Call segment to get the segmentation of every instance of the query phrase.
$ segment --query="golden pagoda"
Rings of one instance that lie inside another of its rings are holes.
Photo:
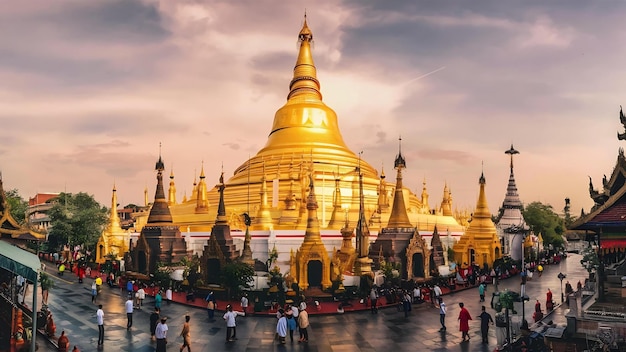
[[[113,185],[111,206],[108,224],[100,236],[96,246],[96,254],[95,261],[100,264],[105,263],[109,255],[113,256],[115,260],[123,257],[124,254],[129,251],[130,234],[122,228],[119,216],[117,212],[117,193],[115,185]]]
[[[311,47],[313,36],[305,17],[302,28],[298,35],[299,49],[285,104],[276,111],[266,144],[256,155],[244,161],[224,184],[223,194],[227,220],[233,231],[233,238],[239,249],[243,244],[246,228],[242,214],[246,213],[250,216],[249,234],[252,252],[256,258],[261,260],[276,242],[286,264],[289,251],[299,245],[307,227],[307,195],[309,183],[313,182],[319,207],[318,214],[322,240],[329,250],[341,243],[340,232],[346,221],[357,223],[360,217],[359,170],[362,175],[363,212],[373,239],[377,236],[379,230],[387,225],[391,212],[392,194],[403,194],[403,211],[407,216],[402,220],[412,229],[417,223],[422,231],[432,231],[435,224],[449,231],[458,238],[466,229],[458,223],[453,216],[433,215],[419,198],[407,188],[387,183],[383,173],[379,176],[377,170],[348,148],[341,134],[336,113],[323,102]],[[194,178],[193,192],[178,204],[174,195],[169,194],[168,203],[174,223],[188,233],[209,234],[214,224],[220,195],[216,186],[201,188]],[[134,229],[139,232],[146,223],[147,213],[138,214]],[[175,186],[172,173],[169,192],[175,192]],[[428,196],[423,192],[422,199],[427,203]]]
[[[496,227],[491,218],[491,214],[489,210],[485,194],[485,187],[486,181],[482,172],[479,180],[480,188],[477,204],[470,223],[465,233],[458,242],[454,246],[455,261],[464,267],[475,264],[482,268],[484,264],[491,266],[494,261],[502,256],[501,245],[498,239]]]

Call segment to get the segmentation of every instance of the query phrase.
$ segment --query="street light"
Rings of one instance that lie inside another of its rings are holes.
[[[561,303],[564,303],[563,286],[562,282],[565,277],[566,279],[566,275],[560,272],[557,277],[559,278],[561,285]]]

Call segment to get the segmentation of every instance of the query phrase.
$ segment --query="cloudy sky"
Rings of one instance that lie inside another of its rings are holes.
[[[145,186],[154,194],[154,165],[162,142],[162,154],[168,170],[173,166],[179,195],[191,191],[193,179],[203,163],[209,185],[215,185],[222,165],[227,176],[265,145],[275,111],[284,104],[297,53],[297,37],[305,12],[315,40],[314,57],[325,103],[337,112],[344,140],[353,151],[363,151],[366,161],[393,177],[392,167],[401,134],[407,165],[404,184],[419,193],[425,177],[433,206],[441,200],[444,181],[450,186],[456,208],[470,208],[476,204],[479,175],[484,168],[490,210],[495,213],[503,201],[509,174],[507,150],[512,143],[521,153],[515,159],[515,174],[522,202],[542,201],[561,211],[566,197],[570,197],[574,215],[593,204],[588,195],[588,174],[600,186],[603,174],[610,176],[621,142],[615,134],[624,130],[619,120],[620,104],[626,104],[625,27],[626,1],[548,1],[314,1],[123,1],[56,1],[54,6],[43,0],[5,3],[0,10],[0,164],[6,190],[16,188],[25,199],[39,192],[88,192],[108,207],[113,181],[117,184],[120,204],[142,203]]]

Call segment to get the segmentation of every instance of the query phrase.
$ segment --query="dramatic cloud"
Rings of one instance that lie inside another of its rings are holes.
[[[475,205],[480,173],[485,172],[490,210],[496,212],[505,195],[510,163],[504,152],[512,143],[521,153],[514,161],[521,200],[548,202],[560,211],[565,197],[571,198],[574,214],[591,206],[587,188],[589,174],[599,185],[603,174],[610,174],[620,145],[614,135],[622,128],[618,118],[619,104],[624,105],[626,69],[623,64],[625,34],[619,26],[626,3],[573,0],[509,2],[481,0],[470,3],[455,1],[318,1],[313,6],[307,1],[260,1],[124,0],[99,2],[63,0],[51,4],[42,0],[6,3],[0,14],[0,124],[0,165],[6,188],[18,188],[25,198],[44,191],[89,192],[106,205],[115,181],[121,203],[142,203],[144,189],[155,187],[154,163],[161,152],[167,168],[175,171],[179,193],[189,192],[195,176],[203,166],[208,179],[217,178],[223,166],[228,175],[265,145],[275,112],[285,103],[297,53],[296,44],[305,9],[314,40],[313,54],[325,103],[336,112],[345,143],[377,169],[383,167],[388,177],[393,179],[393,162],[402,136],[402,153],[408,161],[404,184],[419,193],[425,180],[433,205],[440,200],[445,182],[453,190],[455,206],[468,209]]]

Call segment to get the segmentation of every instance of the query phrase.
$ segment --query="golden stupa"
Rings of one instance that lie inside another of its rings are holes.
[[[486,180],[482,173],[479,180],[480,188],[479,195],[474,213],[465,234],[460,238],[459,242],[454,245],[454,253],[455,261],[463,267],[475,264],[481,268],[486,264],[490,267],[496,259],[501,258],[502,254],[501,245],[497,233],[496,226],[492,220],[485,194],[485,188]]]
[[[95,261],[100,264],[105,263],[107,259],[119,259],[129,250],[130,234],[128,231],[122,229],[119,217],[117,211],[117,192],[114,184],[112,192],[112,198],[108,224],[103,231],[97,243]],[[114,258],[109,258],[108,256],[112,256]]]
[[[276,112],[266,145],[254,156],[242,163],[225,183],[224,197],[227,217],[232,230],[242,230],[246,229],[242,213],[249,213],[251,220],[250,230],[254,239],[254,232],[278,230],[297,230],[303,235],[307,225],[307,194],[309,187],[309,179],[313,180],[319,206],[318,213],[321,229],[336,229],[338,235],[347,220],[354,225],[359,220],[359,166],[363,177],[363,201],[370,228],[375,233],[387,224],[390,213],[389,203],[395,190],[394,184],[387,183],[384,176],[347,147],[341,134],[336,113],[323,102],[311,48],[313,36],[305,17],[303,26],[298,36],[299,51],[293,72],[286,103]],[[209,233],[215,222],[219,193],[213,185],[208,189],[203,167],[199,179],[194,180],[192,194],[178,203],[176,199],[174,172],[170,175],[170,191],[168,195],[168,202],[175,224],[179,225],[182,232],[194,232]],[[428,205],[428,195],[424,184],[421,200],[407,188],[402,189],[410,222],[421,230],[432,231],[435,225],[440,229],[460,235],[465,229],[455,219],[451,211],[451,196],[446,193],[442,202],[446,207],[432,212]],[[136,214],[135,231],[140,231],[148,214]]]

